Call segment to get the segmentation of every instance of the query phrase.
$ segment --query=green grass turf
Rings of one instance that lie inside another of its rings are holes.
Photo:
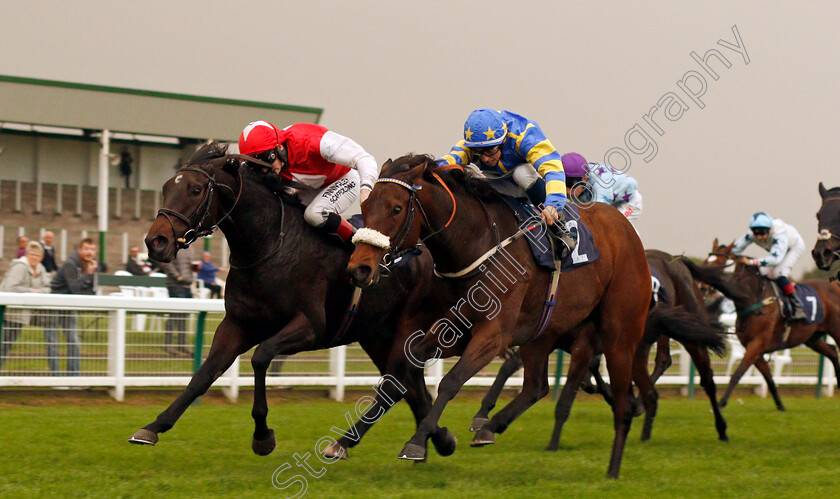
[[[322,478],[308,477],[308,497],[527,497],[586,496],[635,497],[834,496],[840,451],[840,430],[836,424],[840,399],[786,397],[788,413],[777,412],[771,400],[751,396],[735,399],[725,413],[729,423],[731,442],[718,442],[706,400],[662,399],[651,442],[639,442],[640,420],[634,420],[619,480],[604,478],[612,439],[611,413],[602,401],[584,395],[574,407],[557,453],[543,451],[553,424],[553,403],[545,399],[525,414],[491,447],[470,449],[468,425],[479,401],[473,394],[452,401],[441,421],[457,435],[460,445],[455,455],[442,459],[430,448],[428,463],[416,464],[395,459],[415,427],[406,404],[398,404],[351,453],[348,461],[323,466],[314,456],[308,459],[315,469],[326,468]],[[49,393],[34,398],[8,390],[0,394],[0,497],[289,497],[297,487],[279,490],[272,487],[272,473],[284,463],[294,464],[293,453],[311,453],[316,442],[334,426],[346,427],[344,416],[359,395],[344,403],[298,396],[298,392],[271,391],[269,422],[278,435],[278,448],[268,457],[256,457],[249,448],[252,429],[249,399],[232,405],[214,398],[189,408],[177,425],[154,447],[129,445],[125,439],[156,416],[172,398],[170,394],[139,397],[128,392],[125,404],[115,403],[100,393],[49,399]],[[281,481],[306,472],[295,467],[281,474]]]

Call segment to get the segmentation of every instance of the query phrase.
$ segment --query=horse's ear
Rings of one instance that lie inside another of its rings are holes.
[[[735,242],[734,239],[730,244],[726,246],[727,253],[728,252],[730,252],[734,246]]]
[[[827,190],[824,186],[822,182],[820,182],[819,185],[819,192],[822,199],[825,199],[826,196],[828,191]]]
[[[715,238],[713,242],[712,251],[712,252],[716,252],[719,246],[719,242],[718,238]]]
[[[238,172],[239,168],[240,168],[242,163],[240,159],[235,157],[229,157],[226,161],[222,169],[230,173],[234,173]]]
[[[390,174],[386,172],[388,172],[393,163],[392,159],[388,158],[383,164],[381,168],[380,169],[380,177],[384,179],[383,175],[387,176]]]
[[[424,162],[413,168],[408,171],[408,176],[407,180],[412,183],[425,172],[429,162]]]

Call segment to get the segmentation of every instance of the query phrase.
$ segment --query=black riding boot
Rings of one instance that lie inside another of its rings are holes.
[[[555,241],[555,257],[559,260],[563,260],[573,251],[577,244],[577,240],[572,237],[565,225],[565,218],[564,213],[560,210],[558,220],[549,226],[549,233]]]
[[[802,320],[806,319],[803,307],[795,293],[787,295],[790,303],[790,320]]]

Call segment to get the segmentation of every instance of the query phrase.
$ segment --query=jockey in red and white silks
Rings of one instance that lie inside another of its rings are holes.
[[[349,222],[340,216],[359,197],[361,202],[367,198],[378,175],[378,169],[375,159],[353,140],[315,124],[301,123],[291,125],[281,130],[267,121],[255,121],[246,126],[239,139],[240,153],[252,156],[272,165],[274,172],[289,180],[306,187],[299,192],[302,201],[307,207],[303,216],[309,224],[335,234],[347,243],[351,240],[354,230]]]

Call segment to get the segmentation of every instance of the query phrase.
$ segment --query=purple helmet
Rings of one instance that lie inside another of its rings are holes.
[[[588,173],[588,169],[586,167],[586,159],[581,155],[575,152],[571,152],[563,155],[561,159],[565,173],[567,177],[582,177]]]

